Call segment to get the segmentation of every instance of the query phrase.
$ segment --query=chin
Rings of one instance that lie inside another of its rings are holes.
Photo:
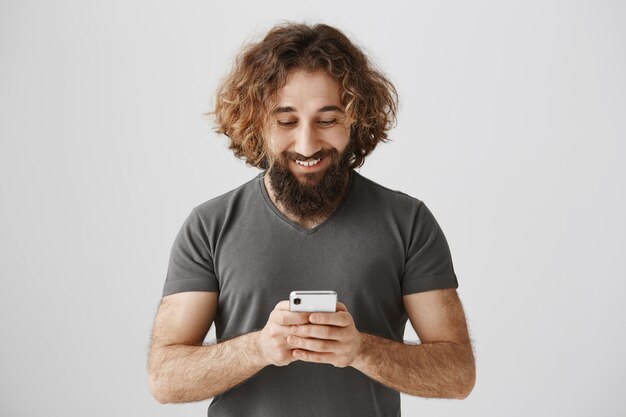
[[[327,171],[327,168],[325,170],[313,173],[294,173],[292,170],[292,174],[300,183],[309,184],[315,184],[319,182],[323,177]]]

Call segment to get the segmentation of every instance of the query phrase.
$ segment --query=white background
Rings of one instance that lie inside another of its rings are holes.
[[[626,3],[622,1],[449,1],[413,2],[267,1],[262,2],[160,1],[2,1],[0,6],[0,271],[2,287],[0,294],[0,415],[5,416],[205,416],[209,401],[185,405],[160,405],[149,395],[145,368],[150,329],[163,286],[171,244],[190,208],[246,182],[258,172],[235,159],[201,114],[211,108],[213,91],[243,42],[255,39],[283,19],[334,24],[368,51],[399,89],[401,104],[398,125],[390,134],[394,141],[380,146],[359,172],[382,184],[422,199],[434,213],[449,241],[476,352],[477,384],[468,400],[428,400],[402,395],[404,416],[617,416],[626,413],[623,381],[626,370],[626,315],[623,309],[626,190]]]

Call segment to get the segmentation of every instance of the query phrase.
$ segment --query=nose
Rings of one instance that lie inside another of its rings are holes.
[[[308,124],[302,123],[297,130],[295,134],[294,152],[306,157],[309,157],[313,155],[317,152],[322,149],[319,138],[317,136],[314,127]]]

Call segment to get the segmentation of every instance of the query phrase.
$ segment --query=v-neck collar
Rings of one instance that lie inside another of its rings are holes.
[[[344,205],[346,201],[351,193],[356,172],[354,170],[350,170],[348,184],[345,192],[341,200],[335,209],[324,221],[313,228],[308,229],[292,221],[279,210],[273,203],[265,186],[264,180],[265,170],[258,175],[257,180],[262,194],[266,204],[278,217],[288,225],[305,235],[310,235],[316,232],[330,222],[331,222]]]

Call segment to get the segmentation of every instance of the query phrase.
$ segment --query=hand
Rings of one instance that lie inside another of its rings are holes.
[[[301,325],[309,323],[309,315],[312,313],[294,312],[289,311],[289,301],[280,301],[270,315],[265,326],[260,332],[257,340],[261,355],[265,363],[280,366],[284,366],[298,359],[293,354],[293,347],[288,345],[287,340],[287,336],[291,334],[291,327],[294,325]]]
[[[345,367],[351,365],[360,352],[361,346],[361,334],[356,328],[352,317],[343,303],[337,303],[337,313],[310,313],[309,321],[313,324],[294,324],[291,328],[291,335],[286,338],[288,343],[293,349],[293,356],[297,359],[309,362],[326,363],[339,367]]]

